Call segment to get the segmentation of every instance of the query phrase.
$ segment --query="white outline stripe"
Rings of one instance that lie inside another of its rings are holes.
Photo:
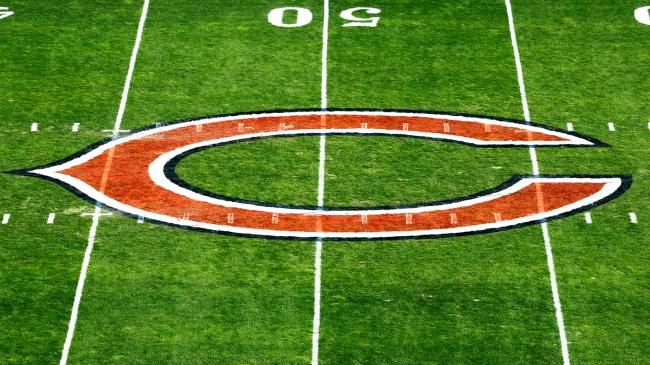
[[[570,365],[570,360],[564,322],[556,276],[548,226],[547,222],[542,222],[541,226],[543,235],[548,266],[553,299],[555,310],[561,345],[561,349],[564,365]],[[505,0],[513,49],[517,71],[519,85],[524,116],[526,121],[530,122],[530,116],[524,81],[523,70],[519,53],[515,29],[513,13],[510,0]],[[533,167],[533,173],[539,176],[539,166],[535,148],[531,146],[530,151],[531,162]]]
[[[66,365],[74,333],[81,299],[88,267],[89,267],[91,255],[93,248],[98,225],[101,214],[101,203],[98,202],[94,211],[91,227],[89,232],[87,248],[85,252],[74,300],[69,324],[60,362],[60,365]],[[113,136],[116,138],[119,132],[128,96],[131,80],[135,65],[137,54],[141,40],[149,5],[149,0],[144,0],[135,43],[130,62],[119,108],[113,130]]]

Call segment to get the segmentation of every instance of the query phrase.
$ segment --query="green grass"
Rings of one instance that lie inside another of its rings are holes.
[[[234,198],[274,204],[313,206],[317,206],[318,183],[319,137],[296,137],[294,138],[274,138],[244,142],[211,148],[191,155],[183,159],[177,166],[175,171],[180,178],[189,184],[210,192]]]
[[[543,174],[632,174],[635,184],[625,195],[591,212],[595,223],[587,226],[581,214],[549,223],[572,363],[643,364],[649,356],[648,220],[648,92],[644,74],[650,59],[645,49],[650,29],[634,21],[633,10],[643,4],[633,1],[514,2],[514,9],[532,121],[563,128],[571,121],[577,131],[611,144],[612,148],[538,148],[540,167]],[[224,236],[144,223],[117,214],[101,218],[70,355],[70,364],[220,363],[245,364],[307,364],[311,359],[314,242]],[[320,358],[321,364],[554,364],[562,361],[541,228],[534,226],[497,233],[442,239],[324,243]],[[279,109],[318,108],[321,104],[322,1],[195,1],[152,1],[122,127],[129,130],[157,123],[216,114]],[[369,2],[348,0],[331,2],[328,72],[328,106],[334,108],[388,108],[472,113],[519,119],[523,115],[505,8],[502,1],[427,2],[418,0]],[[63,158],[107,136],[101,130],[113,127],[142,5],[142,1],[56,2],[18,1],[8,5],[16,14],[0,21],[0,102],[0,171],[34,167]],[[12,213],[11,222],[0,230],[0,363],[58,363],[89,230],[92,205],[48,181],[2,173],[0,177],[0,214]],[[328,136],[326,146],[325,204],[331,207],[396,205],[455,198],[494,187],[512,175],[532,172],[528,149],[474,148],[458,144],[409,138]],[[292,205],[316,205],[319,145],[317,136],[249,141],[208,149],[185,158],[176,168],[180,177],[199,188],[236,198]],[[314,14],[313,22],[302,28],[275,28],[265,20],[269,10],[283,6],[308,7]],[[339,12],[359,5],[381,8],[378,28],[343,28]],[[58,214],[54,225],[44,224],[50,211]],[[629,223],[628,212],[637,212],[639,225]],[[68,132],[74,122],[81,122],[80,133]],[[32,122],[39,122],[40,132],[28,132]],[[609,121],[616,123],[617,132],[607,131]]]

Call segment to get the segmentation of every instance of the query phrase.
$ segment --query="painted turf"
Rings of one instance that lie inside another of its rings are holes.
[[[322,134],[378,134],[452,141],[480,147],[553,146],[595,146],[601,143],[578,136],[526,124],[476,117],[434,114],[372,111],[303,111],[217,117],[177,123],[158,128],[148,129],[117,140],[111,140],[84,153],[47,167],[26,172],[54,180],[91,199],[128,214],[158,222],[191,228],[246,235],[300,238],[388,238],[453,235],[494,231],[534,223],[575,213],[618,196],[629,187],[629,179],[625,177],[578,177],[564,176],[548,177],[536,176],[515,178],[492,191],[448,201],[402,207],[388,207],[373,209],[336,209],[272,206],[239,201],[202,192],[180,181],[174,172],[175,163],[185,156],[205,148],[246,140],[271,137]],[[119,172],[107,172],[106,165]]]

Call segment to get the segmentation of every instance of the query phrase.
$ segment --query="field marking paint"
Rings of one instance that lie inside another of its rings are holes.
[[[502,220],[502,218],[501,213],[496,212],[498,213],[493,213],[495,221],[496,222],[501,222]]]
[[[54,213],[50,213],[48,216],[47,222],[45,223],[49,224],[53,224],[55,219],[56,214]]]
[[[66,365],[76,325],[77,317],[86,277],[95,240],[99,219],[103,215],[101,211],[101,203],[97,202],[93,215],[91,227],[89,232],[87,248],[84,257],[75,295],[69,324],[60,362],[60,365]],[[146,19],[149,5],[149,0],[144,0],[136,38],[122,95],[118,112],[112,132],[114,139],[118,136],[129,92],[132,77]],[[105,165],[102,181],[102,187],[105,187],[105,182],[108,176],[108,172],[111,168],[112,152]]]
[[[570,131],[574,131],[574,127],[572,123],[567,123],[567,130]]]
[[[38,130],[38,123],[32,123],[31,128],[31,132],[37,132]]]
[[[120,133],[120,129],[127,101],[132,78],[143,33],[149,5],[149,0],[144,0],[144,4],[139,23],[135,42],[131,57],[128,71],[117,116],[113,131],[113,135],[116,136]]]
[[[60,361],[60,365],[64,365],[66,364],[74,333],[76,323],[85,280],[90,261],[91,254],[94,246],[95,238],[99,222],[99,218],[101,214],[101,203],[97,203],[88,237],[88,245],[85,252],[74,300],[68,330],[65,341],[62,356]]]
[[[321,284],[322,249],[322,239],[316,239],[315,251],[314,272],[315,275],[314,280],[314,314],[313,321],[312,344],[312,358],[311,365],[318,365],[319,343],[320,316]]]
[[[609,121],[608,126],[609,131],[613,132],[616,131],[614,124],[615,123],[610,122]]]
[[[312,335],[312,354],[311,365],[318,365],[319,359],[319,339],[320,323],[321,289],[322,251],[323,247],[322,238],[317,238],[315,243],[314,266],[314,311]],[[330,9],[329,0],[324,0],[323,11],[322,57],[321,74],[321,108],[323,111],[327,109],[328,57],[329,23],[329,17]],[[319,153],[319,172],[317,202],[319,210],[322,210],[324,205],[324,190],[326,147],[326,138],[325,134],[321,134],[320,138]],[[321,125],[323,128],[326,124],[326,116],[321,116]],[[317,222],[320,230],[320,221]]]
[[[585,219],[585,221],[587,224],[591,224],[593,223],[591,214],[590,212],[586,212],[584,215]]]
[[[10,12],[8,7],[0,7],[0,19],[6,18],[14,14],[15,13],[11,11]]]
[[[634,13],[635,19],[640,23],[646,25],[650,25],[650,6],[646,6],[638,8],[637,8]]]
[[[117,134],[114,129],[108,129],[106,130],[102,130],[103,133],[110,133],[115,136],[119,135],[121,133],[127,133],[131,131],[132,130],[121,130],[123,129],[117,130]]]
[[[227,221],[229,224],[233,224],[235,220],[234,213],[228,213],[227,216]]]
[[[30,175],[43,176],[53,181],[74,187],[79,195],[134,216],[141,215],[153,222],[185,226],[189,228],[253,235],[305,238],[364,238],[407,237],[429,235],[433,236],[477,232],[487,229],[506,229],[522,224],[536,224],[543,220],[577,212],[585,204],[603,203],[623,193],[630,186],[630,176],[514,176],[496,188],[505,194],[497,195],[488,190],[472,197],[460,197],[447,202],[433,202],[395,207],[366,208],[362,214],[358,209],[319,209],[315,207],[277,206],[213,195],[184,184],[173,172],[174,158],[221,144],[277,136],[322,135],[333,134],[415,136],[432,140],[451,139],[450,134],[441,134],[443,120],[457,126],[452,129],[463,135],[464,124],[468,124],[467,134],[478,129],[478,137],[491,135],[485,142],[490,146],[517,145],[528,147],[537,144],[537,137],[531,140],[528,133],[517,133],[518,130],[535,131],[525,125],[516,123],[516,128],[493,129],[491,134],[483,132],[483,119],[470,118],[460,121],[446,120],[452,116],[416,115],[409,113],[303,111],[213,117],[171,124],[155,129],[149,129],[114,140],[107,140],[93,149],[42,168],[25,172]],[[552,200],[567,203],[561,207],[555,204],[541,215],[535,186],[554,196],[567,190],[572,191],[572,201]],[[482,204],[492,212],[503,212],[503,205],[517,212],[498,226],[482,226],[477,222],[494,223],[490,216],[481,218],[471,205]],[[540,137],[542,142],[548,138],[556,145],[592,145],[596,142],[543,133]],[[360,230],[347,216],[360,214],[385,215],[373,220],[373,225]],[[257,218],[238,222],[235,226],[225,225],[221,217],[231,212]],[[462,215],[463,227],[444,227],[450,213]],[[110,159],[112,168],[128,173],[110,175],[106,180],[103,167]],[[287,131],[277,131],[278,120],[291,121],[293,128]],[[194,212],[191,222],[178,220],[178,212]],[[404,213],[414,213],[414,225],[403,226]],[[237,123],[243,121],[253,130],[237,134]],[[283,215],[278,226],[271,226],[271,212]],[[363,130],[358,128],[362,120],[372,121],[372,129]],[[404,120],[414,120],[408,131],[401,130]],[[203,124],[203,134],[195,134],[196,124]],[[126,194],[125,186],[131,186],[138,194]],[[468,142],[479,142],[476,138],[461,137]],[[292,214],[292,219],[284,219],[284,214]]]
[[[8,224],[11,214],[7,214],[9,213],[5,214],[4,213],[2,220],[2,224],[4,225]]]
[[[633,212],[631,212],[629,213],[630,221],[631,223],[636,224],[638,223],[637,215]]]
[[[94,216],[97,214],[94,212],[90,213],[82,213],[81,216]],[[112,216],[113,214],[109,212],[105,213],[100,213],[100,216]]]
[[[457,214],[453,213],[451,214],[450,215],[450,223],[455,225],[458,224]]]
[[[71,131],[74,132],[78,132],[79,130],[80,123],[74,123],[72,126]]]
[[[548,223],[544,221],[541,225],[547,259],[553,299],[555,310],[557,324],[559,332],[563,362],[564,365],[570,365],[570,360],[564,322],[556,276],[550,236],[548,229]],[[517,72],[523,111],[526,123],[531,121],[526,92],[522,65],[518,47],[513,14],[510,0],[505,0],[511,38]],[[529,148],[534,175],[539,175],[539,166],[535,146]]]
[[[137,223],[140,224],[144,223],[144,217],[139,215],[137,219]]]

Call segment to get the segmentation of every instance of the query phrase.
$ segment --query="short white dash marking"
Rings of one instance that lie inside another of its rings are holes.
[[[446,132],[450,132],[450,125],[448,123],[444,123],[443,126],[443,131]]]
[[[144,217],[142,216],[138,216],[137,222],[138,224],[142,224],[144,221]]]
[[[501,213],[500,213],[496,212],[498,213],[493,213],[495,221],[496,222],[501,222],[502,220]]]
[[[280,123],[279,125],[279,129],[281,130],[285,130],[286,128],[286,124],[284,123]]]
[[[450,220],[451,224],[457,224],[458,222],[457,215],[455,213],[451,213],[453,214],[450,214]]]
[[[94,216],[97,214],[93,213],[82,213],[81,216]],[[110,213],[99,213],[99,216],[111,216],[114,214]]]
[[[190,216],[190,214],[186,213],[184,213],[183,216],[183,218],[181,219],[185,220],[189,220]]]
[[[362,123],[362,129],[368,129],[368,123]]]
[[[367,224],[368,222],[368,215],[364,215],[366,214],[362,215],[361,216],[361,223],[363,224]]]
[[[491,132],[491,125],[486,123],[484,126],[485,126],[485,132]]]
[[[413,214],[411,213],[406,213],[406,218],[405,216],[406,222],[407,225],[411,225],[413,222]]]
[[[203,125],[201,124],[197,124],[195,128],[196,128],[196,132],[202,132],[203,128]]]
[[[279,220],[279,216],[278,213],[273,213],[272,216],[272,224],[278,224]]]
[[[636,224],[638,223],[637,217],[635,213],[634,212],[630,212],[629,215],[631,223]]]
[[[55,213],[51,213],[48,215],[47,224],[53,224],[55,219]]]
[[[650,121],[648,124],[648,128],[650,131]]]
[[[74,123],[72,126],[71,131],[73,132],[77,132],[79,131],[80,123]]]
[[[230,224],[234,223],[234,213],[228,213],[227,218],[227,222]]]
[[[592,224],[592,218],[590,213],[588,212],[586,213],[585,214],[585,222],[588,224]]]
[[[9,220],[11,215],[9,214],[4,214],[2,220],[2,224],[8,224]]]
[[[408,131],[409,129],[409,124],[407,123],[403,123],[403,131]]]
[[[245,127],[244,123],[238,123],[238,132],[243,132]]]
[[[574,127],[572,123],[567,123],[567,130],[570,131],[574,131]]]
[[[608,126],[609,131],[610,131],[614,132],[615,130],[615,128],[614,123],[610,122],[609,121]]]
[[[32,123],[31,127],[31,131],[34,132],[38,131],[38,123]]]

